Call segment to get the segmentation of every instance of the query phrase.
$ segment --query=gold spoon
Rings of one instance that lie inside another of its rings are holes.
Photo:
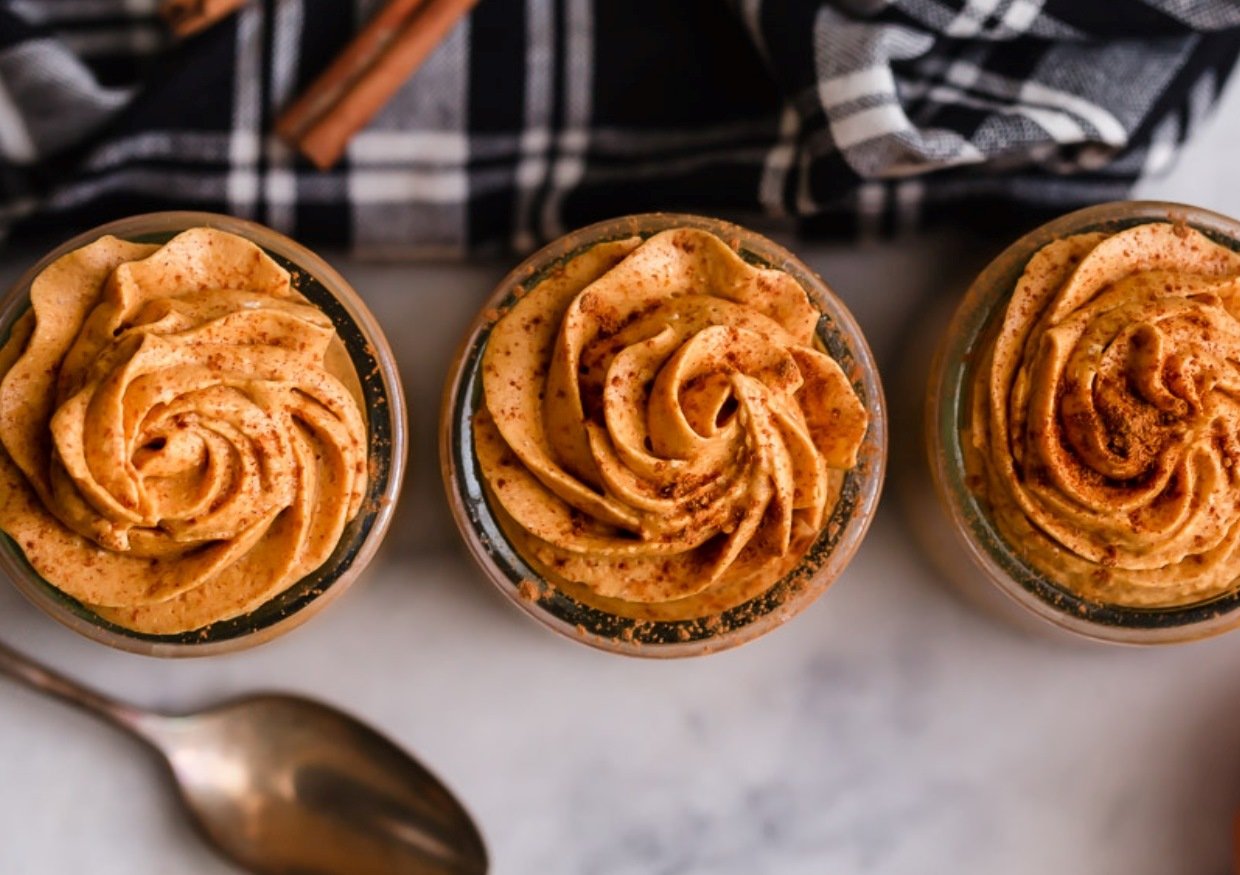
[[[152,713],[110,699],[44,667],[0,643],[0,673],[85,710],[137,736],[160,753],[168,765],[183,801],[203,834],[221,852],[252,872],[276,875],[482,875],[488,870],[487,856],[480,834],[460,802],[420,763],[372,729],[335,709],[306,699],[284,695],[260,695],[234,700],[198,714],[175,716]]]

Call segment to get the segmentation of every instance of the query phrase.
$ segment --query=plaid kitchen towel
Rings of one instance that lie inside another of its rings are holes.
[[[170,43],[155,14],[155,0],[0,0],[0,230],[9,235],[67,232],[123,214],[163,208],[205,208],[257,219],[314,245],[342,245],[370,253],[458,255],[500,245],[522,250],[593,219],[651,209],[698,211],[757,223],[779,219],[815,233],[888,232],[923,223],[972,221],[1028,223],[1042,214],[1124,196],[1136,179],[1164,168],[1213,103],[1240,52],[1240,3],[1223,0],[655,0],[482,0],[328,173],[315,170],[272,136],[273,117],[329,62],[380,0],[256,0],[231,19],[182,44]]]

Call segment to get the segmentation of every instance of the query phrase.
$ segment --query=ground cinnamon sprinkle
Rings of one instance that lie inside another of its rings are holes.
[[[212,228],[191,228],[160,244],[134,243],[106,235],[57,258],[31,283],[29,320],[61,319],[76,329],[36,335],[19,349],[10,343],[0,354],[1,370],[16,375],[0,394],[0,470],[8,484],[0,525],[18,541],[39,576],[107,622],[149,635],[187,634],[249,613],[268,603],[328,561],[349,522],[366,508],[368,474],[374,475],[360,380],[329,315],[297,292],[303,275],[291,273],[247,238]],[[313,500],[301,501],[308,484],[314,484]],[[126,421],[123,433],[108,424]]]
[[[608,241],[574,255],[515,290],[502,312],[489,307],[481,322],[492,322],[479,363],[484,400],[473,420],[476,456],[501,527],[521,557],[556,583],[555,611],[571,605],[590,621],[578,624],[578,634],[596,633],[630,643],[685,642],[723,634],[782,604],[803,587],[777,585],[816,542],[835,543],[842,528],[835,514],[846,470],[868,477],[874,460],[858,457],[869,416],[857,393],[858,361],[835,362],[815,334],[822,317],[795,276],[754,266],[735,255],[741,241],[683,227],[649,237]],[[675,435],[663,424],[665,407],[678,407],[697,435]],[[521,580],[516,594],[527,603],[547,599],[533,580]],[[672,360],[685,362],[683,373],[673,373]]]

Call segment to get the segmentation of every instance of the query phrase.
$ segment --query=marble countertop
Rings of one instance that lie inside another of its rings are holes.
[[[1223,873],[1229,871],[1232,820],[1240,802],[1240,634],[1173,648],[1134,650],[1030,638],[960,602],[920,557],[900,514],[898,459],[915,449],[907,430],[892,440],[893,473],[874,526],[852,565],[823,598],[788,625],[745,647],[703,659],[657,662],[610,656],[553,636],[506,603],[465,556],[444,504],[435,453],[437,404],[443,373],[459,335],[506,265],[387,265],[336,261],[370,302],[396,346],[411,408],[411,468],[395,522],[381,553],[354,590],[301,629],[253,652],[191,662],[157,661],[106,650],[71,634],[28,606],[13,588],[0,585],[0,637],[57,667],[140,705],[186,710],[259,687],[303,691],[348,708],[420,755],[465,800],[482,826],[497,875],[551,875],[989,873]],[[122,875],[233,872],[202,845],[182,816],[156,762],[139,745],[89,718],[6,683],[0,699],[0,873]],[[909,403],[894,388],[916,365],[905,355],[925,302],[954,295],[997,249],[945,233],[886,245],[797,246],[853,309],[879,357],[894,407]],[[1142,186],[1139,195],[1191,202],[1240,216],[1240,175],[1233,160],[1240,133],[1240,86],[1236,86],[1169,176]],[[0,280],[11,280],[26,260],[5,252]]]

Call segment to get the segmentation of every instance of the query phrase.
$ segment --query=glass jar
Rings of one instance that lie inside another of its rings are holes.
[[[16,320],[29,309],[31,283],[53,261],[108,234],[132,242],[163,243],[190,227],[211,227],[243,237],[258,245],[293,275],[293,287],[330,317],[360,380],[368,422],[369,481],[361,510],[345,528],[332,554],[323,565],[250,613],[189,632],[165,635],[146,634],[112,624],[37,575],[14,540],[0,533],[0,566],[21,592],[40,609],[75,632],[118,649],[155,657],[205,656],[241,650],[272,640],[300,625],[348,589],[373,557],[390,523],[406,463],[406,425],[403,393],[391,350],[375,318],[349,283],[319,256],[285,236],[256,223],[224,215],[203,212],[175,211],[139,215],[107,223],[78,235],[55,248],[20,277],[0,303],[0,339],[7,340]]]
[[[852,316],[821,279],[785,248],[758,234],[727,222],[698,216],[660,213],[628,216],[591,225],[560,238],[526,259],[500,283],[469,329],[448,373],[441,414],[440,441],[441,468],[450,505],[462,536],[486,576],[522,611],[563,636],[608,651],[641,657],[679,657],[706,654],[742,644],[770,631],[809,605],[840,575],[857,549],[874,515],[886,465],[886,414],[880,381],[870,350]],[[865,408],[869,420],[856,465],[844,474],[838,501],[797,566],[760,594],[715,613],[671,619],[651,619],[619,609],[521,553],[498,515],[475,453],[474,418],[482,402],[481,361],[492,327],[517,298],[565,263],[600,243],[636,237],[644,239],[673,227],[701,229],[716,235],[752,264],[778,269],[793,276],[820,313],[815,339],[840,364]]]
[[[1029,232],[1007,248],[984,269],[964,295],[940,343],[931,372],[927,398],[925,428],[929,467],[939,506],[916,513],[918,529],[936,562],[965,593],[1022,625],[1044,631],[1064,630],[1074,638],[1137,645],[1180,642],[1211,636],[1240,625],[1240,588],[1201,601],[1164,607],[1114,604],[1081,597],[1065,582],[1067,573],[1049,574],[1035,566],[1024,544],[1010,542],[1000,531],[989,504],[970,485],[963,439],[972,415],[973,385],[979,363],[985,363],[1017,282],[1032,257],[1047,244],[1072,235],[1098,231],[1113,233],[1141,224],[1160,222],[1192,227],[1226,247],[1240,251],[1240,222],[1200,208],[1172,203],[1134,201],[1102,204],[1070,213]]]

